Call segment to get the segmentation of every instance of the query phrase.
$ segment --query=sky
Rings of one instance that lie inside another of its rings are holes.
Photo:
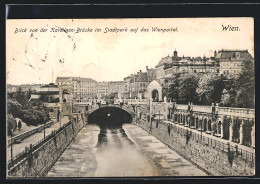
[[[254,32],[253,18],[165,18],[145,19],[138,19],[53,19],[29,20],[17,19],[7,20],[6,25],[6,59],[7,67],[6,71],[7,79],[7,84],[43,84],[54,82],[57,77],[66,77],[70,76],[91,78],[97,81],[122,81],[123,78],[138,72],[139,70],[146,71],[146,66],[153,69],[163,57],[172,56],[175,49],[178,51],[178,56],[189,56],[191,57],[204,56],[208,57],[213,56],[215,50],[228,49],[238,49],[248,50],[250,54],[254,57]],[[154,27],[166,29],[177,29],[177,31],[167,32],[151,32]],[[50,30],[61,28],[74,29],[74,31],[68,32],[53,32]],[[223,26],[229,26],[234,27],[238,27],[238,31],[223,31]],[[113,28],[123,29],[127,28],[127,31],[121,32],[106,32],[107,29],[115,29]],[[78,27],[82,30],[92,29],[92,32],[77,32]],[[142,28],[150,30],[143,33]],[[100,32],[96,32],[96,28],[100,29]]]

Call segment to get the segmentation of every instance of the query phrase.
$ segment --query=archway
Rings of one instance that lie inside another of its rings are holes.
[[[208,131],[212,131],[211,123],[211,119],[209,119],[208,122]]]
[[[109,107],[102,107],[95,110],[91,113],[88,116],[88,123],[91,124],[96,124],[104,128],[117,128],[122,126],[122,124],[127,123],[131,123],[133,119],[133,116],[128,112],[121,108],[117,107],[111,107],[107,106]]]
[[[156,97],[157,99],[157,101],[162,101],[162,87],[155,79],[154,81],[150,82],[147,87],[147,99],[148,97],[149,101],[153,101]]]
[[[199,118],[197,116],[195,119],[195,128],[197,129],[198,128]]]
[[[203,131],[207,131],[207,119],[205,117],[203,124]]]
[[[152,100],[156,102],[157,101],[159,100],[159,94],[158,90],[154,89],[152,92]]]

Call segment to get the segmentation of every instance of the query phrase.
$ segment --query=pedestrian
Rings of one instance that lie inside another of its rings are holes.
[[[19,131],[21,129],[22,125],[21,120],[18,121],[18,125]]]
[[[58,109],[57,116],[57,121],[59,122],[60,115],[60,111]]]
[[[168,125],[168,133],[170,137],[171,126],[170,122]]]

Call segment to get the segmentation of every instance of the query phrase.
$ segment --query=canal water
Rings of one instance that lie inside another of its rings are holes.
[[[148,161],[137,149],[135,145],[128,137],[122,127],[116,128],[108,128],[110,129],[105,128],[101,129],[98,138],[98,142],[96,146],[97,148],[95,156],[96,156],[97,166],[95,173],[95,176],[137,176],[151,176],[158,175],[157,169],[152,166]]]
[[[130,124],[111,126],[100,126],[88,124],[83,128],[75,138],[75,139],[64,152],[46,176],[47,177],[129,177],[162,176],[205,176],[205,173],[189,162],[145,131],[136,125]]]

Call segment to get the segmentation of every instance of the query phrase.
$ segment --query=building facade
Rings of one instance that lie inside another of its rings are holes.
[[[212,57],[208,58],[204,56],[205,57],[179,57],[177,51],[175,50],[172,57],[168,56],[163,58],[162,59],[156,66],[156,78],[160,84],[164,83],[165,79],[170,78],[171,78],[177,73],[202,73],[200,74],[209,73],[218,73],[219,71],[219,67],[218,63],[215,59],[215,57]]]
[[[109,83],[107,82],[97,82],[97,97],[99,98],[103,98],[109,94],[108,90],[109,88]]]
[[[94,80],[89,78],[71,77],[57,77],[56,82],[59,86],[65,86],[63,85],[72,86],[73,88],[73,97],[74,99],[91,98],[97,98],[97,82]]]
[[[149,69],[147,65],[146,67],[146,72],[142,72],[142,70],[141,70],[135,74],[128,77],[129,79],[130,77],[129,84],[129,98],[146,98],[147,96],[147,88],[148,84],[156,78],[156,70],[154,69]]]
[[[233,77],[238,75],[242,70],[243,65],[243,61],[248,60],[254,61],[252,55],[247,51],[249,50],[223,50],[223,49],[217,52],[215,59],[216,57],[217,62],[219,62],[219,72],[221,76],[229,77]]]
[[[125,90],[125,82],[123,81],[111,81],[110,83],[109,81],[108,90],[108,94],[115,93],[116,93],[119,95],[117,96],[122,98]]]

